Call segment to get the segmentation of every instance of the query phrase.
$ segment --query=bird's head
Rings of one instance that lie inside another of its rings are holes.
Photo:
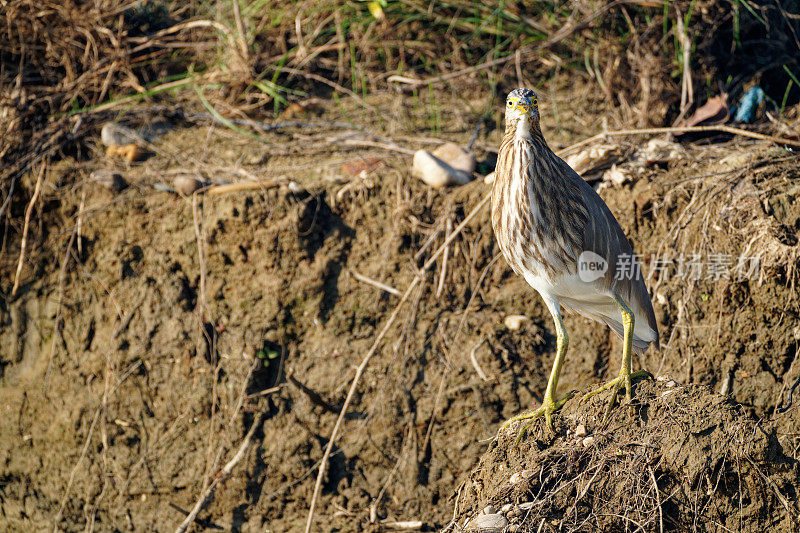
[[[539,129],[539,113],[537,97],[535,91],[525,88],[518,88],[508,94],[506,101],[505,113],[506,131],[512,128],[519,134],[526,135]]]

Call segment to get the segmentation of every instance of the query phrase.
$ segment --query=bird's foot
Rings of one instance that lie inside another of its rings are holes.
[[[612,389],[612,394],[606,409],[603,420],[603,424],[608,420],[611,411],[615,403],[618,394],[623,386],[625,387],[626,398],[627,402],[631,402],[632,398],[632,381],[647,377],[652,380],[653,375],[643,369],[632,373],[621,372],[619,376],[611,380],[593,391],[586,394],[580,399],[580,403],[607,390]]]
[[[500,429],[500,432],[504,431],[508,426],[514,422],[524,420],[534,420],[544,416],[547,427],[555,434],[552,418],[552,414],[562,408],[565,403],[574,397],[575,393],[571,392],[560,399],[556,401],[546,396],[542,406],[535,410],[520,414],[513,417],[506,421]],[[517,445],[533,422],[532,422],[523,427],[518,436],[516,441]]]

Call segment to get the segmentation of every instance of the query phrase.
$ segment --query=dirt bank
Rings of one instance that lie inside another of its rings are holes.
[[[304,525],[318,464],[355,369],[399,298],[363,280],[365,276],[402,292],[425,260],[488,191],[482,181],[436,193],[408,174],[408,155],[375,148],[376,139],[334,130],[289,129],[269,134],[264,145],[207,124],[181,122],[154,145],[160,152],[132,167],[98,156],[88,164],[66,160],[48,170],[44,208],[17,298],[0,301],[0,395],[3,415],[0,424],[0,515],[7,531],[57,527],[67,530],[173,530],[236,450],[254,421],[259,424],[244,457],[200,514],[197,529],[295,531]],[[507,502],[498,465],[576,476],[560,498],[570,498],[595,465],[600,473],[580,501],[597,503],[606,489],[620,498],[651,483],[641,470],[630,488],[616,474],[651,465],[659,488],[630,503],[656,527],[654,506],[660,501],[665,527],[690,527],[678,510],[752,531],[771,512],[780,528],[792,526],[779,493],[796,509],[799,452],[798,407],[755,430],[757,417],[771,418],[783,391],[800,373],[796,352],[800,323],[795,287],[797,232],[800,228],[796,180],[800,162],[782,149],[734,139],[713,148],[698,146],[672,162],[649,168],[634,181],[601,192],[639,252],[678,264],[689,254],[763,257],[755,277],[688,280],[666,269],[648,279],[665,347],[634,363],[680,383],[678,392],[663,399],[663,384],[640,386],[640,407],[618,409],[615,421],[630,430],[600,429],[593,420],[592,406],[570,406],[558,420],[559,435],[544,449],[535,435],[517,448],[493,439],[501,421],[540,402],[556,345],[552,322],[537,296],[500,259],[485,209],[451,243],[446,268],[441,260],[414,292],[366,372],[333,455],[319,504],[318,526],[321,531],[378,530],[380,521],[421,520],[429,529],[448,525],[460,483],[483,479],[484,487],[460,496],[459,524],[487,502]],[[604,329],[579,317],[566,318],[572,341],[562,377],[563,390],[584,388],[615,375],[620,343]],[[213,181],[253,176],[275,182],[261,190],[183,198],[152,186],[172,183],[170,171],[191,172]],[[410,98],[377,103],[408,119],[390,137],[410,149],[427,146],[416,132],[426,116],[428,103]],[[578,104],[592,106],[586,86],[564,91],[559,126],[547,118],[545,128],[555,144],[574,139]],[[452,127],[439,136],[466,144],[480,115],[453,103],[442,119]],[[119,170],[131,186],[116,194],[88,180],[91,169]],[[14,238],[0,260],[4,292],[9,293],[20,245]],[[713,452],[707,459],[685,455],[683,424]],[[580,420],[598,438],[596,447],[578,448],[568,434]],[[379,156],[380,166],[360,176],[347,175],[341,164]],[[553,490],[556,478],[543,485],[527,484],[507,501],[528,502],[532,491]],[[548,519],[567,508],[557,498],[529,516]],[[499,141],[495,129],[477,143],[483,158]],[[369,125],[369,114],[356,106],[344,109],[350,119]],[[588,514],[582,502],[564,523],[577,527]],[[528,317],[515,332],[503,324],[509,314]],[[626,527],[612,516],[588,524]],[[624,447],[620,471],[608,460]],[[340,120],[341,111],[329,109],[322,120]],[[32,189],[35,175],[21,185]]]

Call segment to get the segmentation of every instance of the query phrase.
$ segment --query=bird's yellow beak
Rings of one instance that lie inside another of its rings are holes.
[[[530,112],[531,107],[530,107],[529,103],[519,100],[515,103],[515,104],[513,108],[515,111],[519,111],[526,114]]]

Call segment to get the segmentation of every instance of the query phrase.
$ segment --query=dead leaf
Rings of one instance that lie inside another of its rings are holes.
[[[691,127],[697,125],[715,125],[722,124],[728,121],[729,116],[728,93],[723,93],[715,97],[711,98],[702,106],[695,110],[694,114],[689,118],[679,123],[678,127]],[[682,134],[677,132],[676,137]]]

